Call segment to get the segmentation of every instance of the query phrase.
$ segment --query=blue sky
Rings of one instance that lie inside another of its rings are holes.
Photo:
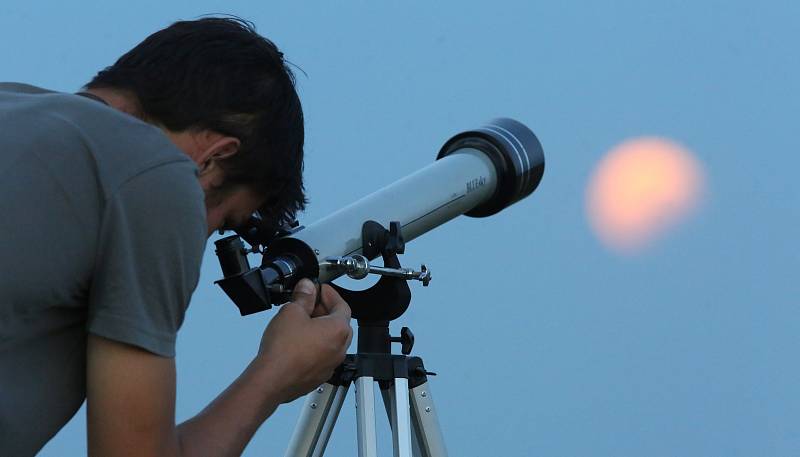
[[[799,3],[786,1],[442,2],[335,2],[323,3],[232,1],[49,2],[8,0],[0,4],[2,80],[27,82],[56,90],[73,91],[150,33],[174,21],[211,13],[233,13],[251,20],[300,67],[299,85],[307,121],[306,183],[312,204],[302,219],[307,224],[430,163],[445,139],[495,116],[510,116],[525,122],[540,138],[548,161],[544,178],[535,195],[488,219],[457,218],[409,244],[404,262],[429,264],[436,278],[427,289],[416,288],[411,310],[396,323],[412,327],[418,340],[415,350],[438,375],[431,381],[450,455],[643,456],[800,456],[800,303],[798,230],[800,215],[798,114],[800,110]],[[641,134],[668,137],[690,148],[707,171],[707,196],[700,211],[645,252],[624,258],[605,249],[592,234],[584,212],[584,189],[593,168],[609,147]],[[243,318],[212,283],[221,273],[210,248],[178,345],[178,418],[189,418],[233,380],[252,357],[270,312]],[[300,402],[282,407],[261,429],[244,455],[280,455],[285,449]],[[41,453],[46,456],[77,455],[86,452],[83,411]],[[355,424],[351,397],[345,407],[329,447],[329,455],[355,455]]]

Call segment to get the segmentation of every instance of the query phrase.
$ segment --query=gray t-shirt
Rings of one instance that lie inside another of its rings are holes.
[[[21,84],[0,84],[0,455],[22,456],[35,454],[77,411],[85,397],[86,339],[89,333],[136,346],[165,357],[174,357],[175,338],[197,280],[207,234],[204,195],[197,178],[197,167],[158,129],[92,99],[71,94],[56,93]]]

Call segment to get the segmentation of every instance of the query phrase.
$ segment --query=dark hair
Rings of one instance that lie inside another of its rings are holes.
[[[257,34],[252,23],[238,18],[224,17],[177,22],[151,35],[93,78],[86,88],[110,88],[128,91],[137,97],[144,117],[173,131],[192,129],[207,129],[238,138],[241,144],[238,152],[219,163],[226,174],[225,185],[245,184],[268,199],[261,211],[263,217],[274,220],[290,216],[305,208],[306,201],[302,179],[304,128],[302,108],[295,87],[295,79],[282,54],[272,42]]]

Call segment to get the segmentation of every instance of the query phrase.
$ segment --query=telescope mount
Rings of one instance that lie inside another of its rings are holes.
[[[374,383],[378,383],[392,430],[394,457],[438,457],[447,455],[427,377],[436,374],[427,371],[420,357],[410,356],[414,343],[414,336],[410,329],[403,327],[399,336],[391,337],[388,323],[404,314],[410,304],[411,294],[406,279],[419,279],[426,285],[431,278],[425,266],[418,272],[402,269],[397,255],[404,252],[404,243],[399,222],[391,222],[389,231],[375,221],[366,221],[362,227],[362,253],[365,258],[372,259],[380,255],[384,262],[384,270],[398,272],[410,272],[405,279],[399,274],[382,276],[376,284],[364,291],[353,291],[332,285],[352,309],[352,316],[358,320],[357,352],[346,356],[329,381],[308,394],[285,456],[319,457],[323,455],[350,386],[355,385],[356,394],[358,457],[377,457],[377,446]],[[391,343],[401,343],[401,354],[391,353]]]

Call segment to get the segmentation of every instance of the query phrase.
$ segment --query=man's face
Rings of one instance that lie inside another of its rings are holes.
[[[190,129],[178,132],[162,129],[171,141],[197,164],[199,168],[198,178],[205,193],[205,201],[207,213],[208,235],[220,229],[226,230],[235,228],[246,222],[250,215],[264,203],[264,199],[245,186],[230,187],[226,182],[225,172],[218,162],[238,152],[239,139],[206,129]]]
[[[233,229],[242,225],[247,221],[251,214],[257,210],[264,202],[264,198],[258,195],[248,188],[241,186],[232,190],[216,192],[206,190],[206,202],[208,233],[209,237],[214,232],[220,229],[227,230]]]

